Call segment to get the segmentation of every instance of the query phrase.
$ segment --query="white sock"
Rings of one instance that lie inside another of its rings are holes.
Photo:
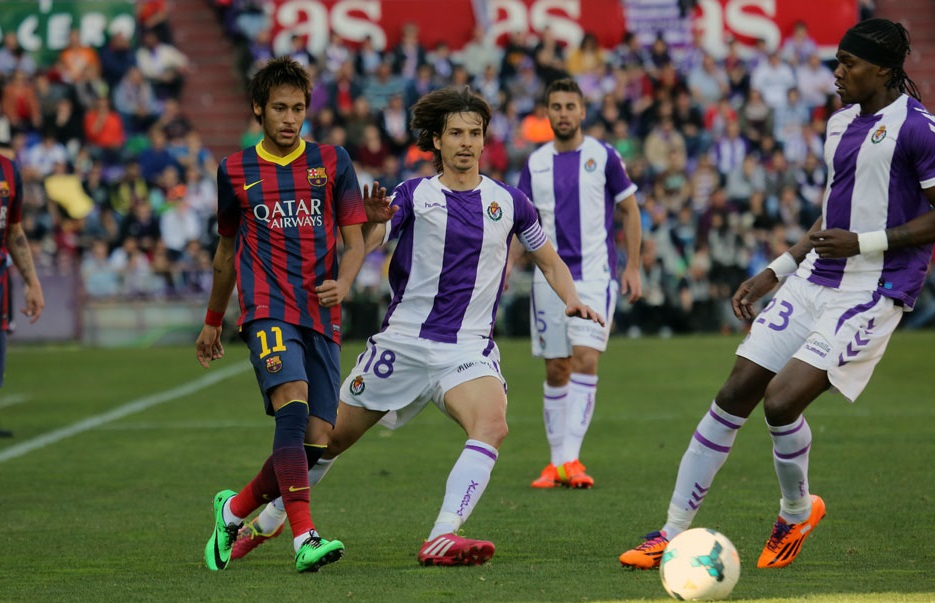
[[[270,534],[286,521],[287,516],[281,496],[267,505],[258,516],[256,525],[258,530],[264,534]],[[310,488],[318,484],[328,471],[333,463],[338,457],[332,459],[319,459],[316,464],[311,467],[308,472]]]
[[[566,421],[566,432],[562,454],[563,458],[562,462],[569,462],[579,459],[582,444],[593,416],[596,396],[597,376],[572,372],[569,387]]]
[[[239,524],[243,523],[243,518],[238,517],[233,514],[230,509],[230,504],[233,497],[229,497],[225,502],[222,509],[222,515],[224,520],[227,525],[234,524]]]
[[[709,489],[715,476],[726,460],[739,430],[747,419],[728,414],[713,402],[709,410],[700,421],[680,464],[676,483],[668,510],[667,521],[662,530],[670,540],[683,531],[689,528]]]
[[[782,496],[780,503],[780,516],[789,523],[796,523],[806,520],[811,512],[811,498],[809,494],[808,477],[809,452],[812,440],[811,430],[803,415],[796,421],[789,425],[781,426],[768,425],[773,442],[773,457],[775,470],[779,480]]]
[[[554,387],[544,383],[543,388],[543,415],[547,440],[550,447],[551,463],[557,467],[562,464],[564,442],[566,427],[566,413],[569,384]]]
[[[300,535],[294,538],[294,551],[297,553],[299,549],[305,542],[309,537],[320,537],[317,531],[314,529],[306,533]]]
[[[445,497],[434,526],[429,536],[430,540],[442,534],[457,532],[460,527],[469,517],[487,486],[498,455],[497,449],[478,440],[468,439],[462,452],[452,469],[447,480]]]
[[[338,457],[337,456],[332,459],[320,459],[308,470],[309,483],[310,487],[314,487],[322,480]]]

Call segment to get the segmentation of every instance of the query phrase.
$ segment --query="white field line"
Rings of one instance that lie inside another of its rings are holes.
[[[28,401],[29,397],[25,395],[21,394],[14,394],[6,397],[0,398],[0,409],[5,408]]]
[[[230,366],[220,370],[214,371],[201,378],[171,389],[130,401],[108,412],[85,419],[66,427],[48,433],[0,451],[0,463],[22,456],[33,451],[59,442],[65,439],[147,409],[197,392],[237,374],[250,369],[249,362]]]

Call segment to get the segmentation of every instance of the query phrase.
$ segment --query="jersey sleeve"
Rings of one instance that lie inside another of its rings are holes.
[[[367,219],[358,179],[348,152],[341,146],[335,148],[337,156],[337,177],[334,191],[336,199],[336,215],[338,227],[365,223]]]
[[[241,214],[239,201],[236,196],[227,171],[227,159],[225,158],[219,165],[217,172],[218,216],[218,231],[221,236],[230,237],[235,236],[239,226]]]
[[[920,112],[925,119],[917,119],[911,131],[909,150],[909,156],[913,166],[919,178],[921,189],[935,188],[935,117],[926,112]]]
[[[534,198],[533,197],[531,185],[531,174],[528,161],[526,162],[520,175],[517,187],[520,191],[530,199]]]
[[[399,209],[393,216],[387,226],[386,234],[384,243],[392,239],[399,238],[400,234],[406,229],[413,219],[413,187],[410,180],[398,185],[390,197],[391,205],[399,206]]]
[[[622,159],[617,150],[605,144],[608,154],[605,170],[605,176],[607,185],[613,196],[615,203],[618,203],[632,195],[637,191],[637,187],[630,179],[627,173]]]
[[[540,248],[547,242],[547,238],[538,220],[538,216],[534,205],[522,191],[514,189],[513,197],[514,205],[514,230],[520,241],[529,252],[534,251]]]
[[[13,174],[14,185],[13,196],[13,200],[10,206],[8,220],[10,224],[15,224],[21,222],[22,218],[23,198],[23,187],[21,174],[17,165],[15,162],[11,162]]]

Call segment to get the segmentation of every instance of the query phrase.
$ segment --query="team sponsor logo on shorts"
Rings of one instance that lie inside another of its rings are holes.
[[[312,186],[319,187],[325,186],[328,181],[327,173],[325,167],[317,167],[307,169],[307,175],[308,181]]]
[[[276,356],[272,356],[266,359],[266,370],[270,373],[277,373],[282,369],[283,365],[281,360],[278,355]]]
[[[881,126],[875,130],[871,138],[872,143],[876,144],[882,141],[886,138],[887,132],[885,124]]]
[[[494,221],[498,221],[502,218],[503,212],[502,208],[496,202],[492,202],[488,206],[486,211],[487,215],[490,219]]]
[[[351,382],[349,388],[351,393],[356,396],[362,394],[365,389],[365,384],[362,375],[357,375]]]
[[[0,198],[5,198],[9,197],[10,193],[10,187],[8,181],[0,181]]]
[[[595,171],[597,167],[597,162],[593,158],[589,158],[585,163],[584,168],[586,172],[590,173]]]
[[[806,350],[813,353],[822,358],[824,358],[831,352],[831,346],[825,339],[819,336],[813,335],[807,339],[804,346]]]

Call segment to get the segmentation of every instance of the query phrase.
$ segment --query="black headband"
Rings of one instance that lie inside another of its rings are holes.
[[[889,68],[902,68],[904,57],[898,54],[890,48],[852,31],[847,31],[839,44],[839,49],[878,66]]]

